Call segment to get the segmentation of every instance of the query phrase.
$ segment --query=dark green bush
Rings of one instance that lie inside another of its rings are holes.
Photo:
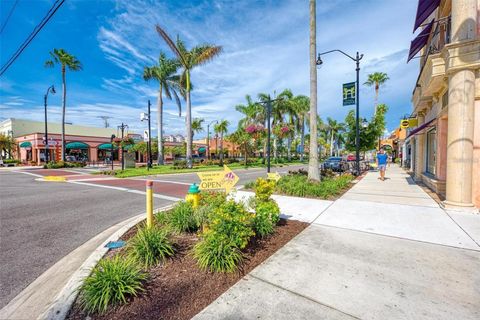
[[[167,219],[169,224],[173,229],[174,231],[179,232],[193,232],[198,231],[199,225],[194,214],[194,210],[191,203],[184,201],[179,201],[168,214],[168,218]]]
[[[214,233],[211,233],[206,236],[200,242],[195,245],[193,253],[194,257],[197,261],[199,266],[202,270],[207,270],[215,272],[232,272],[236,270],[237,266],[242,261],[242,254],[240,250],[226,235]]]
[[[139,228],[136,234],[129,242],[128,251],[131,258],[146,268],[156,265],[163,261],[174,254],[174,249],[168,235],[168,232],[157,227],[153,227],[149,228],[144,226],[144,227]]]
[[[15,159],[3,159],[3,163],[6,164],[20,164],[21,162],[21,160]]]
[[[146,274],[140,270],[139,266],[135,262],[130,259],[126,259],[118,255],[113,258],[100,260],[98,264],[92,271],[89,277],[87,277],[81,288],[81,302],[84,309],[89,313],[98,312],[102,313],[106,311],[109,306],[127,302],[128,296],[135,296],[140,292],[144,291],[142,282],[147,278]]]
[[[174,160],[173,163],[173,169],[183,169],[187,168],[187,161],[185,160]]]
[[[288,175],[282,177],[278,182],[276,188],[277,191],[288,195],[303,197],[316,197],[326,199],[338,194],[349,185],[350,181],[354,178],[350,175],[346,175],[330,178],[325,178],[320,182],[309,181],[307,176],[301,175]]]
[[[56,162],[52,161],[45,165],[44,164],[44,168],[52,169],[65,168],[69,168],[82,167],[86,166],[86,163],[84,162],[68,162],[60,161]]]

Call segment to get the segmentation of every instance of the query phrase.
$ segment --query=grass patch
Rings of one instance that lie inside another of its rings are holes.
[[[175,169],[173,165],[165,165],[161,166],[155,166],[148,171],[146,167],[135,168],[131,168],[123,170],[114,170],[115,177],[124,178],[139,176],[156,175],[163,174],[186,173],[205,171],[220,171],[224,170],[222,166],[216,165],[195,165],[192,169],[185,168],[179,169]],[[231,169],[261,168],[267,166],[260,161],[253,163],[246,166],[241,163],[232,163],[226,165]],[[302,164],[302,162],[296,161],[286,163],[272,164],[272,167],[297,164]],[[110,174],[112,171],[104,171],[103,174]]]
[[[344,189],[348,187],[353,178],[351,175],[342,175],[337,177],[325,178],[320,182],[309,181],[307,175],[288,175],[281,178],[276,185],[276,191],[283,194],[288,195],[302,197],[314,197],[324,199],[328,199],[341,193]]]

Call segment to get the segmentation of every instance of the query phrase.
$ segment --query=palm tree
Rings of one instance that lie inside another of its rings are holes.
[[[186,130],[187,142],[186,140],[187,148],[186,153],[187,167],[192,168],[192,146],[191,127],[192,123],[191,112],[191,102],[190,93],[191,89],[190,78],[190,72],[195,67],[206,63],[221,53],[222,47],[207,44],[196,46],[189,50],[188,50],[183,42],[177,37],[177,41],[176,44],[160,26],[156,25],[156,30],[164,40],[176,56],[183,68],[183,72],[181,76],[182,82],[185,81],[186,95]]]
[[[316,0],[310,0],[309,6],[310,22],[310,95],[310,133],[312,137],[317,137],[317,128],[316,124],[317,112],[317,81],[316,48]],[[310,142],[309,163],[308,168],[308,176],[309,180],[320,181],[318,153],[318,144],[317,139],[311,138]]]
[[[329,136],[330,144],[329,142],[330,148],[330,156],[334,156],[334,141],[338,141],[338,137],[340,132],[344,129],[345,125],[329,117],[327,117],[327,130],[330,137]]]
[[[144,67],[143,79],[147,81],[150,80],[156,80],[159,84],[157,104],[157,124],[158,154],[157,165],[164,165],[163,129],[163,93],[170,101],[172,98],[172,92],[179,110],[179,116],[181,116],[181,103],[177,91],[184,96],[184,90],[180,83],[180,77],[175,74],[180,64],[174,59],[167,59],[165,52],[160,52],[158,62],[158,64],[148,67]]]
[[[228,130],[229,122],[226,120],[222,120],[214,126],[214,129],[215,133],[220,134],[220,165],[223,165],[223,138],[224,134],[226,134]]]
[[[293,101],[296,111],[298,117],[296,125],[298,131],[300,131],[300,146],[301,150],[300,155],[300,160],[303,161],[304,157],[305,134],[305,121],[308,114],[310,101],[308,97],[303,95],[299,95],[294,97]]]
[[[66,71],[67,67],[70,71],[77,71],[82,70],[82,65],[80,61],[74,56],[70,54],[63,49],[58,49],[54,48],[50,53],[51,59],[46,61],[45,62],[45,67],[52,67],[56,64],[59,64],[61,66],[62,80],[62,132],[61,136],[62,144],[61,157],[64,162],[65,160],[65,125],[66,103]]]
[[[245,105],[241,104],[235,106],[236,111],[241,112],[244,116],[239,122],[238,126],[245,128],[251,125],[264,124],[265,120],[265,113],[262,106],[260,104],[253,102],[250,95],[246,95],[246,99],[247,103]]]
[[[194,118],[192,122],[191,129],[192,127],[192,134],[191,132],[192,138],[192,142],[194,134],[202,132],[204,129],[202,125],[205,120],[202,118]]]
[[[384,84],[389,78],[387,74],[382,72],[376,72],[368,75],[368,80],[363,84],[369,86],[374,86],[375,92],[375,115],[377,111],[377,109],[379,91],[380,86]]]

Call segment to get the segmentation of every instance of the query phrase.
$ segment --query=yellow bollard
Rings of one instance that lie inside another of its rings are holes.
[[[153,184],[153,181],[146,181],[146,205],[147,223],[147,227],[149,228],[153,226],[153,192],[152,188]]]

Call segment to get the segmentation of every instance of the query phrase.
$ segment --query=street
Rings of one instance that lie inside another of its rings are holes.
[[[35,169],[20,171],[0,171],[0,200],[2,205],[0,231],[1,236],[0,247],[0,258],[2,265],[0,273],[1,286],[0,309],[4,306],[34,280],[64,256],[104,230],[122,221],[145,211],[145,198],[144,194],[146,177],[138,177],[126,179],[119,179],[106,176],[85,174],[84,170],[52,170]],[[147,177],[154,181],[154,208],[160,208],[184,197],[190,184],[199,181],[196,173],[177,174]],[[266,175],[264,168],[234,170],[240,179],[238,186]],[[36,181],[39,177],[47,175],[66,176],[69,182],[54,182]],[[297,170],[304,165],[296,165],[277,168],[272,168],[272,172],[286,173],[290,170]]]

